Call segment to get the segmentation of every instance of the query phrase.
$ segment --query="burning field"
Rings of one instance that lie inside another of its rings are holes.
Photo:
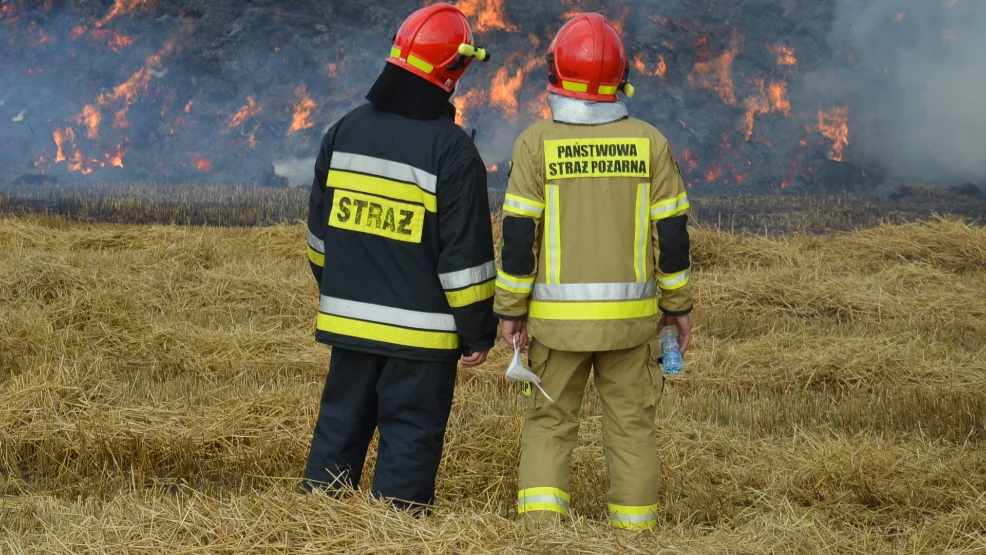
[[[340,501],[297,494],[329,355],[311,336],[318,296],[306,262],[303,225],[232,229],[71,223],[57,218],[34,216],[0,220],[0,487],[0,553],[521,553],[770,553],[981,553],[986,541],[986,357],[986,327],[986,230],[949,220],[881,227],[848,234],[771,239],[698,229],[693,235],[698,331],[685,373],[669,381],[659,409],[657,454],[664,465],[659,529],[642,535],[610,530],[605,505],[607,482],[600,432],[600,406],[593,390],[587,397],[572,489],[576,525],[538,531],[513,524],[521,410],[520,390],[502,377],[511,354],[500,345],[484,368],[461,372],[438,489],[439,507],[435,516],[416,521],[355,497]]]
[[[975,146],[985,140],[977,99],[986,93],[986,79],[976,56],[986,20],[983,4],[966,0],[883,0],[866,4],[855,0],[688,0],[459,0],[483,43],[494,52],[494,62],[471,69],[454,101],[460,125],[478,130],[476,139],[498,186],[514,138],[523,127],[547,115],[544,53],[553,34],[566,19],[582,11],[602,11],[623,31],[631,57],[631,73],[639,95],[630,102],[633,114],[657,125],[670,139],[690,186],[698,191],[861,190],[903,179],[950,185],[986,179],[986,167]],[[18,179],[113,182],[307,184],[313,156],[324,130],[361,99],[382,66],[392,36],[404,15],[420,5],[416,0],[349,2],[302,1],[293,3],[175,0],[3,0],[0,7],[0,69],[7,85],[0,93],[0,181]],[[945,72],[934,76],[934,89],[906,86]],[[934,100],[934,106],[913,104],[917,98]]]

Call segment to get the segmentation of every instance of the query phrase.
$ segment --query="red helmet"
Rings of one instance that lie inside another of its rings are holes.
[[[629,97],[633,96],[634,90],[627,80],[629,76],[629,65],[624,44],[616,28],[599,13],[584,13],[567,22],[559,31],[549,47],[547,58],[549,77],[548,90],[553,93],[574,98],[593,101],[614,102],[618,100],[616,93],[620,89]]]
[[[475,46],[472,31],[464,13],[447,3],[437,3],[413,12],[403,23],[394,38],[390,56],[386,61],[425,79],[448,92],[452,92],[465,70],[473,60],[487,61],[490,57],[486,50]]]

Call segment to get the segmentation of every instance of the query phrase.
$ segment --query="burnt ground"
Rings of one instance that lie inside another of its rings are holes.
[[[76,186],[31,183],[0,186],[0,215],[15,216],[45,214],[94,223],[159,224],[241,226],[263,226],[304,221],[307,215],[308,190],[304,188],[281,188],[223,185],[126,185]],[[978,187],[940,189],[914,184],[896,188],[888,195],[808,195],[793,193],[762,195],[692,195],[693,219],[696,223],[738,233],[781,235],[801,233],[823,233],[872,227],[887,223],[899,223],[930,219],[938,215],[962,218],[986,225],[986,195]],[[502,202],[503,190],[495,189],[490,192],[491,205],[495,210]]]

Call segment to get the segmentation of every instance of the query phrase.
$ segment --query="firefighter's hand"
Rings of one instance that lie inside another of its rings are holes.
[[[467,368],[473,368],[482,365],[486,361],[489,351],[490,350],[483,350],[485,351],[476,352],[462,358],[462,365]]]
[[[664,315],[659,324],[658,329],[658,336],[665,326],[674,326],[678,329],[680,351],[683,356],[686,352],[691,340],[691,336],[692,326],[690,316],[686,314],[681,316],[672,316]]]
[[[525,320],[504,320],[502,323],[502,335],[507,344],[514,349],[518,348],[523,349],[527,348],[529,341]],[[514,343],[516,335],[516,346]]]

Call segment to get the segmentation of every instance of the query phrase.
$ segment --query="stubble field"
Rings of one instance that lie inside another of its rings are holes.
[[[306,261],[303,225],[233,228],[85,223],[54,216],[24,215],[0,219],[0,549],[4,553],[649,553],[674,552],[708,553],[986,553],[986,228],[948,220],[886,225],[849,233],[774,237],[732,234],[701,225],[692,232],[697,334],[683,374],[668,381],[658,412],[658,456],[664,466],[660,526],[654,533],[635,534],[610,529],[606,515],[607,481],[600,434],[600,407],[593,391],[587,397],[573,484],[574,523],[540,530],[513,523],[521,414],[520,388],[502,378],[510,354],[501,343],[484,368],[461,371],[438,487],[440,503],[434,516],[416,520],[356,495],[340,501],[297,493],[330,352],[312,341],[317,292]]]

